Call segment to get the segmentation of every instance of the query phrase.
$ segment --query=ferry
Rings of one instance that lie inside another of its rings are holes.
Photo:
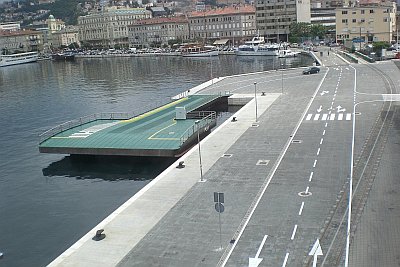
[[[208,57],[217,56],[220,54],[219,53],[218,49],[214,46],[204,45],[206,46],[194,46],[182,48],[182,56],[185,57]]]
[[[254,36],[251,41],[244,42],[246,43],[244,44],[239,46],[235,53],[238,56],[278,56],[279,54],[279,45],[275,44],[265,44],[265,42],[264,37],[258,36]]]
[[[26,63],[35,62],[38,60],[38,53],[36,52],[23,52],[25,53],[20,53],[8,55],[0,55],[0,67],[10,66],[13,65]]]

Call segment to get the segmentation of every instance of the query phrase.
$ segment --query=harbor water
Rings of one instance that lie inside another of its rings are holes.
[[[216,58],[146,57],[95,59],[78,59],[73,62],[42,61],[37,63],[12,66],[0,69],[0,172],[0,252],[3,256],[0,260],[0,266],[44,266],[49,263],[149,182],[173,162],[173,159],[137,159],[117,157],[109,158],[78,158],[65,155],[39,154],[38,149],[39,134],[60,123],[98,112],[111,112],[142,111],[159,103],[168,101],[171,96],[176,95],[214,77],[303,65],[312,65],[313,59],[304,56],[288,59],[282,59],[263,57],[247,57],[221,56]]]

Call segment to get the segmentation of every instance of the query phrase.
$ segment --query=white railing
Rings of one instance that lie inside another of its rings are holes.
[[[211,127],[211,124],[215,123],[216,119],[216,112],[214,111],[195,111],[193,112],[189,112],[187,115],[187,119],[199,119],[199,123],[198,124],[194,124],[190,127],[181,135],[180,140],[180,144],[182,145],[183,144],[192,136],[199,130],[205,127]]]
[[[75,119],[61,124],[54,127],[39,135],[39,144],[46,140],[64,131],[98,120],[123,120],[130,119],[136,116],[138,116],[150,110],[160,106],[164,105],[170,101],[166,100],[164,101],[158,101],[142,108],[141,107],[141,111],[135,112],[107,112],[97,113]]]

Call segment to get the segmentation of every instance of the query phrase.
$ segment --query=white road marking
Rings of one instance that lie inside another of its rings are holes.
[[[295,240],[294,239],[297,229],[298,225],[296,224],[294,227],[291,238],[291,240]]]
[[[310,183],[313,177],[313,173],[312,171],[309,178],[309,181]]]
[[[346,120],[351,120],[351,113],[347,113],[346,116]]]
[[[322,117],[321,121],[322,120],[326,120],[328,115],[329,114],[323,114]]]
[[[313,165],[314,169],[316,166],[317,160],[315,160]]]
[[[317,155],[317,157],[320,153],[320,148],[318,148]]]
[[[304,202],[302,202],[298,215],[301,216],[304,206]]]
[[[308,114],[306,118],[306,120],[310,120],[313,114]]]
[[[309,185],[308,187],[307,185],[305,193],[308,193],[309,189]]]
[[[329,126],[328,125],[327,121],[325,124],[325,127]]]
[[[324,136],[326,132],[326,130],[324,130],[322,135]],[[326,128],[326,125],[325,126]]]
[[[282,267],[286,267],[287,262],[289,255],[289,253],[286,253],[286,255],[284,261],[282,265]]]
[[[320,115],[321,114],[315,114],[314,119],[314,121],[319,119]]]
[[[339,121],[343,120],[343,114],[341,113],[339,114],[338,115],[338,119]]]
[[[335,114],[331,114],[330,116],[330,120],[334,120],[335,118]]]
[[[323,142],[323,138],[321,138],[320,143],[321,146]],[[324,129],[324,131],[325,131],[325,130]]]

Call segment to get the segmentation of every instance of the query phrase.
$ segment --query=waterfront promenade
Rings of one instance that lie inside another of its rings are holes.
[[[302,75],[300,69],[265,72],[228,77],[201,89],[201,94],[225,91],[254,98],[234,115],[236,120],[229,119],[201,142],[203,182],[201,181],[198,148],[194,147],[187,153],[50,264],[54,266],[247,266],[250,258],[258,257],[263,259],[259,266],[308,266],[313,260],[308,254],[316,240],[320,239],[323,255],[318,258],[328,266],[333,266],[342,259],[338,252],[344,247],[345,235],[336,222],[347,216],[341,209],[341,203],[346,203],[346,188],[351,167],[352,135],[355,134],[354,158],[358,168],[366,155],[371,155],[368,160],[380,159],[369,142],[380,139],[383,131],[374,131],[379,120],[385,125],[381,115],[388,111],[387,102],[382,102],[382,94],[400,92],[399,84],[387,84],[385,80],[395,80],[400,70],[391,62],[382,63],[372,68],[364,64],[351,66],[338,55],[333,53],[320,58],[322,65],[320,74]],[[225,211],[221,215],[221,228],[219,228],[218,214],[214,209],[213,192],[223,192],[225,196]],[[359,105],[357,128],[353,129],[354,93],[358,102],[377,101],[370,105]],[[92,240],[97,229],[104,229],[105,239],[98,241]],[[355,211],[355,218],[362,218],[362,208]],[[176,168],[179,161],[184,161],[185,168]]]

